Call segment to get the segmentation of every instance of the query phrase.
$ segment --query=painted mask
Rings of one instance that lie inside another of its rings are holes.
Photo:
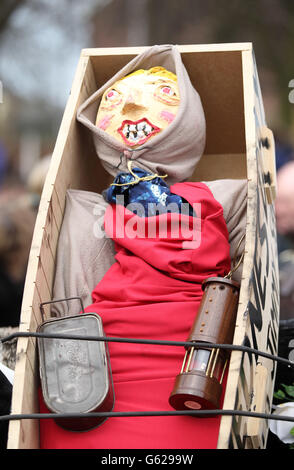
[[[180,100],[176,74],[168,71],[162,67],[153,67],[152,69],[136,71],[116,82],[104,92],[98,111],[96,121],[96,125],[113,137],[127,145],[128,147],[135,148],[142,145],[154,136],[161,132],[172,122],[176,115],[179,105]]]

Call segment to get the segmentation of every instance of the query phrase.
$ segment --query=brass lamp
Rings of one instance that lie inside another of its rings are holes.
[[[226,350],[219,348],[207,348],[203,344],[203,348],[198,346],[187,347],[181,371],[176,377],[174,387],[169,399],[170,404],[175,410],[219,409],[223,381],[230,353]],[[202,285],[204,292],[198,312],[187,341],[220,344],[231,344],[233,339],[240,287],[237,282],[227,277],[210,277],[205,280]]]

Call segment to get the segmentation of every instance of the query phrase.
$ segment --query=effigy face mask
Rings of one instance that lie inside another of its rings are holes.
[[[172,122],[176,115],[179,105],[180,100],[176,74],[168,71],[162,67],[153,67],[152,69],[136,71],[116,82],[104,92],[98,111],[96,121],[97,126],[115,138],[133,148],[141,146],[151,138],[164,130]]]

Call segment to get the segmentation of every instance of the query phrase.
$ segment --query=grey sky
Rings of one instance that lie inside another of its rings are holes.
[[[81,2],[70,0],[31,0],[14,13],[10,21],[9,27],[1,39],[0,48],[0,78],[3,83],[3,89],[8,88],[18,95],[28,98],[35,96],[49,100],[53,104],[63,107],[67,99],[79,57],[82,48],[93,46],[91,42],[91,29],[89,25],[89,17],[93,9],[108,3],[108,0],[89,0]]]

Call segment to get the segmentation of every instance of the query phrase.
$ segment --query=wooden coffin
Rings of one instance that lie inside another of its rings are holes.
[[[247,218],[244,261],[238,310],[234,336],[234,345],[246,345],[273,354],[277,353],[277,337],[279,317],[279,290],[274,202],[275,194],[275,158],[272,134],[266,125],[254,54],[251,43],[178,46],[192,83],[197,81],[197,88],[203,103],[207,125],[207,140],[205,154],[197,167],[197,181],[204,181],[231,178],[248,180]],[[41,199],[30,253],[21,314],[20,331],[33,333],[41,322],[40,303],[51,300],[57,243],[64,212],[66,192],[69,188],[100,192],[113,180],[102,167],[95,152],[91,135],[76,120],[77,107],[144,48],[126,48],[83,49],[61,125]],[[269,359],[238,351],[232,351],[223,409],[231,409],[270,412],[273,390],[276,364]],[[12,414],[38,412],[37,388],[39,381],[39,372],[37,363],[36,342],[34,338],[18,338],[12,405]],[[268,430],[267,420],[241,416],[222,416],[218,442],[218,449],[235,448],[265,448]],[[35,449],[39,447],[39,420],[10,420],[8,443],[8,449]]]

